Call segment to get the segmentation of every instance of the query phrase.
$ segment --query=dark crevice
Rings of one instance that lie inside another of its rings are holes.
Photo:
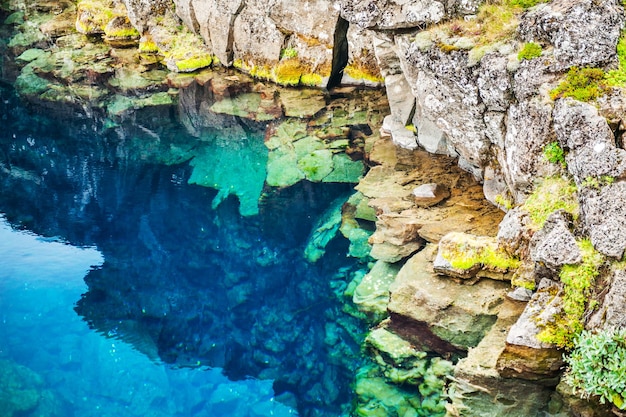
[[[235,21],[246,5],[246,1],[241,1],[241,2],[237,10],[231,16],[229,23],[227,39],[227,43],[225,53],[227,61],[225,64],[230,66],[234,60],[234,31]]]
[[[327,89],[331,89],[340,85],[343,75],[343,71],[348,62],[348,48],[347,33],[349,26],[349,22],[340,16],[339,17],[335,28],[333,54],[331,72],[327,85]]]

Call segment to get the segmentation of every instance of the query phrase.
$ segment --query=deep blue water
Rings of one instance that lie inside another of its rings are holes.
[[[347,256],[347,242],[338,236],[315,265],[303,259],[305,242],[319,217],[337,198],[347,198],[353,189],[349,184],[312,184],[305,181],[283,190],[263,189],[257,215],[242,216],[238,198],[225,197],[224,188],[241,186],[228,182],[228,164],[238,159],[225,151],[230,148],[240,149],[240,161],[262,158],[263,126],[227,117],[222,125],[191,129],[179,124],[180,108],[160,109],[157,113],[143,110],[111,129],[86,117],[65,118],[70,112],[51,113],[43,109],[25,109],[7,88],[0,90],[0,416],[340,416],[350,410],[354,372],[360,362],[361,323],[342,312],[341,290],[360,265]],[[195,167],[188,163],[189,154],[203,155],[204,161],[222,173],[215,179],[218,190],[188,183]],[[250,174],[233,162],[234,177]]]

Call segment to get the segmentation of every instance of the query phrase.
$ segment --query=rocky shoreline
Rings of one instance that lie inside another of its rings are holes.
[[[563,353],[572,350],[582,329],[601,331],[626,326],[622,302],[626,232],[626,156],[623,139],[626,99],[622,85],[601,83],[601,93],[562,93],[584,67],[619,75],[622,58],[616,50],[625,21],[623,6],[613,1],[563,0],[533,4],[462,2],[308,2],[304,8],[283,2],[196,1],[104,1],[86,0],[75,2],[3,1],[7,42],[2,78],[15,81],[15,89],[26,101],[55,110],[98,116],[103,128],[115,129],[116,123],[143,108],[179,104],[183,121],[190,133],[226,115],[269,126],[265,142],[270,151],[266,184],[282,188],[304,179],[315,182],[357,182],[356,192],[329,229],[351,240],[351,255],[373,261],[370,273],[353,281],[344,294],[373,328],[365,343],[378,368],[362,369],[357,376],[358,415],[536,415],[546,409],[554,415],[610,416],[610,409],[576,397],[560,378],[564,368]],[[214,205],[232,192],[240,199],[242,215],[254,215],[260,192],[222,190]],[[330,237],[322,235],[306,255],[315,262]],[[199,170],[194,181],[216,184],[220,181]],[[358,90],[344,85],[385,86],[385,97],[380,90]],[[420,406],[411,403],[411,392],[421,394]],[[196,96],[202,96],[206,107],[194,107]],[[538,45],[534,53],[525,52],[529,44]],[[191,156],[176,154],[177,162]],[[222,67],[239,68],[235,74]]]

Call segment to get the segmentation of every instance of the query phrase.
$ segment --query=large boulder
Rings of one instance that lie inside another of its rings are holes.
[[[626,181],[620,181],[615,183],[604,186],[599,190],[592,188],[584,188],[579,194],[581,210],[584,214],[584,222],[594,247],[603,254],[621,260],[626,250],[626,216]]]
[[[433,270],[435,246],[429,244],[426,248],[409,259],[398,273],[395,281],[390,287],[391,296],[388,308],[390,313],[391,320],[388,326],[396,333],[417,346],[426,345],[429,349],[444,354],[465,351],[469,348],[477,346],[496,321],[498,312],[509,286],[501,281],[482,280],[474,285],[463,285],[445,277],[437,276]]]
[[[562,70],[572,66],[595,66],[604,65],[614,60],[616,56],[615,46],[620,35],[624,20],[624,10],[617,2],[611,1],[577,0],[556,0],[549,3],[545,3],[526,13],[521,19],[519,31],[521,38],[527,41],[535,41],[546,42],[554,46],[553,56],[554,60],[553,67],[558,70]]]

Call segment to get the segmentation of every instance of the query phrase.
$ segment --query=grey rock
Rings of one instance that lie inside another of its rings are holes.
[[[542,326],[550,320],[560,309],[560,295],[562,291],[562,285],[556,282],[545,278],[540,281],[539,286],[516,323],[511,327],[506,340],[508,344],[524,346],[536,349],[554,348],[552,345],[539,341],[536,336],[540,333]]]
[[[592,243],[596,250],[610,257],[621,259],[626,249],[626,215],[626,182],[620,181],[603,187],[599,190],[592,188],[584,188],[579,191],[579,198],[585,226],[589,233]]]
[[[485,107],[480,97],[475,75],[472,69],[467,67],[467,52],[455,51],[448,54],[435,47],[423,51],[416,45],[412,43],[407,52],[405,65],[413,68],[406,74],[417,100],[417,110],[423,118],[434,122],[445,135],[457,153],[475,167],[481,167],[486,161],[489,148],[489,141],[485,135],[485,124],[483,118]]]
[[[624,21],[623,8],[613,1],[575,0],[556,0],[549,3],[545,3],[524,14],[520,22],[519,33],[522,39],[529,41],[543,41],[554,45],[554,61],[553,68],[557,70],[563,70],[573,66],[597,66],[606,64],[615,60],[616,54],[615,46],[619,37]]]
[[[599,178],[603,176],[622,177],[626,171],[626,151],[615,147],[614,135],[605,118],[598,114],[598,110],[595,106],[570,99],[557,100],[553,114],[554,120],[554,130],[561,146],[570,151],[566,158],[568,169],[573,176],[577,184],[580,185],[589,178]]]
[[[343,18],[356,25],[362,28],[372,28],[383,30],[407,28],[411,28],[427,24],[437,23],[448,17],[444,3],[438,1],[416,0],[407,1],[397,0],[343,0],[341,3],[341,14]]]
[[[554,173],[555,167],[543,158],[543,146],[553,140],[551,121],[552,107],[536,98],[510,106],[508,113],[508,126],[505,138],[505,159],[506,163],[503,167],[506,171],[506,175],[511,181],[510,185],[514,194],[518,192],[524,192],[532,183],[535,178],[547,176]]]
[[[570,98],[558,100],[555,104],[553,114],[555,134],[561,146],[566,149],[574,150],[591,142],[603,142],[609,145],[614,145],[613,134],[605,118],[599,115],[596,107],[590,104],[574,100]]]
[[[528,100],[540,94],[546,94],[554,85],[559,76],[549,70],[543,59],[535,59],[531,60],[523,60],[520,64],[513,77],[514,81],[513,86],[514,93],[517,100],[522,101]]]
[[[521,256],[527,252],[528,248],[528,244],[532,235],[532,231],[529,227],[530,220],[527,213],[526,213],[518,207],[508,211],[500,223],[497,236],[498,246],[512,255]]]
[[[499,199],[504,198],[508,195],[508,187],[504,176],[498,164],[492,163],[490,162],[485,168],[483,182],[483,192],[487,200],[504,211],[508,211],[510,208],[501,206]]]
[[[128,16],[132,24],[140,33],[144,33],[148,27],[150,19],[153,19],[160,15],[163,15],[165,11],[170,7],[171,2],[168,0],[123,0],[123,2],[126,7]]]
[[[487,137],[492,144],[497,145],[500,150],[503,150],[505,146],[505,139],[506,131],[505,114],[504,112],[492,111],[487,111],[484,115],[484,120],[486,128],[485,133]]]
[[[243,9],[236,17],[233,24],[233,59],[249,60],[260,63],[274,62],[278,61],[285,40],[285,36],[276,25],[274,21],[269,17],[267,4],[266,0],[247,0]]]
[[[532,291],[528,289],[520,287],[516,287],[513,291],[510,291],[507,295],[508,298],[516,301],[527,302],[532,298]]]
[[[531,259],[536,262],[540,262],[554,272],[558,272],[563,265],[570,264],[576,264],[582,262],[582,255],[576,241],[575,237],[570,231],[571,223],[571,219],[568,214],[563,211],[556,211],[549,216],[542,229],[535,233],[532,238],[530,244],[530,249]]]
[[[608,291],[601,305],[598,309],[592,316],[587,324],[587,328],[593,329],[608,328],[617,328],[621,329],[626,328],[626,306],[624,302],[626,298],[626,270],[622,269],[613,270],[609,278],[610,286]]]
[[[413,150],[418,147],[416,135],[404,125],[394,118],[393,115],[389,115],[384,118],[382,129],[391,135],[393,143],[402,148]]]
[[[512,86],[509,72],[507,70],[508,57],[495,53],[485,55],[481,60],[478,72],[477,83],[482,101],[486,105],[487,110],[506,111],[511,103],[513,98]]]

